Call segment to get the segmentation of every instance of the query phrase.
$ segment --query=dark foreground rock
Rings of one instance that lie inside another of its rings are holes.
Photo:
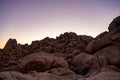
[[[23,57],[23,58],[20,62],[18,66],[18,68],[19,68],[21,72],[26,72],[24,73],[32,71],[43,72],[53,68],[69,68],[69,66],[65,59],[62,57],[58,57],[51,54],[46,53],[44,52],[40,52],[42,53],[37,53],[31,54],[27,56]]]
[[[77,79],[80,80],[120,80],[120,72],[116,70],[118,70],[119,69],[115,70],[115,68],[110,66],[108,67],[104,67],[97,71],[96,71],[92,74],[90,75],[92,76],[88,76],[82,79]]]
[[[5,49],[0,49],[0,80],[120,80],[120,16],[119,16],[113,20],[110,24],[108,28],[109,31],[105,31],[100,34],[95,38],[93,38],[90,36],[82,35],[78,35],[75,33],[71,32],[62,34],[55,39],[47,37],[45,39],[41,40],[33,41],[30,45],[26,44],[24,45],[18,44],[16,40],[14,39],[9,39],[4,48]]]

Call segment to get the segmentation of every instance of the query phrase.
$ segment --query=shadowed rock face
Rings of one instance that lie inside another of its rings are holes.
[[[110,31],[114,29],[119,28],[120,30],[120,16],[119,16],[115,18],[111,23],[108,28],[109,30]]]
[[[112,45],[112,41],[104,39],[100,38],[102,39],[93,40],[88,44],[86,48],[86,52],[91,53],[93,53],[97,51],[102,48]]]
[[[23,58],[20,62],[18,66],[19,69],[20,67],[20,71],[25,72],[27,72],[34,71],[34,70],[38,72],[43,72],[50,69],[55,68],[69,68],[68,64],[63,57],[58,57],[48,53],[42,52],[38,53],[31,54],[27,56],[23,57]]]
[[[7,54],[10,54],[8,53],[12,52],[12,50],[16,49],[17,45],[17,41],[15,39],[11,39],[11,37],[7,42],[4,48],[4,52]]]
[[[30,45],[26,44],[25,45],[17,44],[17,41],[14,39],[9,39],[4,48],[5,49],[0,49],[0,80],[120,80],[120,16],[116,17],[118,18],[113,19],[108,28],[109,31],[105,31],[100,34],[95,38],[90,37],[92,36],[80,35],[75,34],[77,33],[71,32],[66,32],[62,34],[55,39],[47,37],[45,38],[46,39],[33,41]]]

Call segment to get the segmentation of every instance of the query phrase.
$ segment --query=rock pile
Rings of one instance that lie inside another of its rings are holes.
[[[109,31],[106,31],[100,34],[95,38],[90,37],[92,36],[80,35],[75,34],[77,33],[71,32],[67,32],[61,35],[55,39],[47,37],[45,39],[41,40],[33,41],[30,45],[26,44],[24,45],[18,44],[16,40],[14,39],[9,39],[4,48],[5,49],[0,49],[0,80],[120,80],[120,16],[119,16],[113,20],[110,24],[108,28]]]

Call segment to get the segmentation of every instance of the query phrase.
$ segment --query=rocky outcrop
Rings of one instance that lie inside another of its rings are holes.
[[[114,19],[111,23],[108,28],[109,30],[110,31],[115,29],[118,28],[120,29],[120,16],[118,16],[118,17]]]
[[[120,67],[120,47],[116,46],[110,46],[105,48],[101,50],[100,50],[94,54],[94,55],[98,57],[99,56],[104,56],[105,59],[106,57],[107,61],[108,59],[109,65],[113,65],[117,67]]]
[[[17,48],[17,41],[14,39],[9,39],[6,44],[4,48],[5,55],[6,54],[8,54],[12,52],[13,50]]]
[[[69,60],[69,59],[75,55],[79,55],[78,54],[85,51],[85,48],[88,43],[92,40],[93,40],[93,38],[89,36],[81,35],[80,36],[75,33],[71,32],[67,32],[63,34],[62,34],[58,37],[55,39],[47,37],[45,39],[41,40],[33,41],[30,45],[26,44],[25,45],[17,44],[17,41],[14,39],[9,39],[7,43],[6,44],[6,45],[3,50],[3,55],[1,60],[3,65],[2,66],[3,68],[15,66],[16,65],[19,64],[19,60],[25,56],[30,54],[42,52],[46,52],[52,54],[61,53],[59,54],[63,56],[62,57]],[[14,65],[10,65],[10,64],[14,64]],[[77,49],[77,53],[76,51]],[[13,63],[14,62],[16,63]]]
[[[26,44],[24,45],[18,44],[16,40],[14,39],[9,39],[4,48],[5,49],[0,49],[0,80],[120,80],[120,16],[119,16],[113,20],[110,24],[108,28],[109,31],[107,31],[103,32],[96,37],[97,38],[92,38],[91,36],[81,35],[77,35],[76,33],[72,32],[66,32],[62,34],[55,39],[47,37],[42,40],[33,41],[30,45]]]

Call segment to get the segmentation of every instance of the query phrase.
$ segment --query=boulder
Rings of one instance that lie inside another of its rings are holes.
[[[79,74],[86,75],[87,73],[91,73],[92,72],[98,68],[99,68],[99,65],[97,57],[94,56],[89,54],[83,53],[82,53],[78,55],[73,58],[72,63],[76,69],[78,72],[79,70]]]
[[[110,46],[108,47],[107,47],[103,49],[102,49],[94,54],[96,56],[104,56],[105,59],[106,57],[107,61],[108,59],[109,65],[113,65],[117,67],[120,67],[120,47],[116,46]]]
[[[69,68],[68,65],[68,63],[63,59],[65,58],[55,56],[48,53],[42,52],[38,53],[31,54],[27,56],[26,56],[21,60],[19,65],[18,66],[21,72],[27,72],[34,71],[34,70],[38,72],[42,72],[48,70],[52,68],[59,68],[57,67]]]
[[[104,39],[96,39],[98,40],[93,40],[87,45],[85,49],[87,53],[91,53],[92,54],[101,49],[107,46],[112,45],[112,42],[110,40]]]

